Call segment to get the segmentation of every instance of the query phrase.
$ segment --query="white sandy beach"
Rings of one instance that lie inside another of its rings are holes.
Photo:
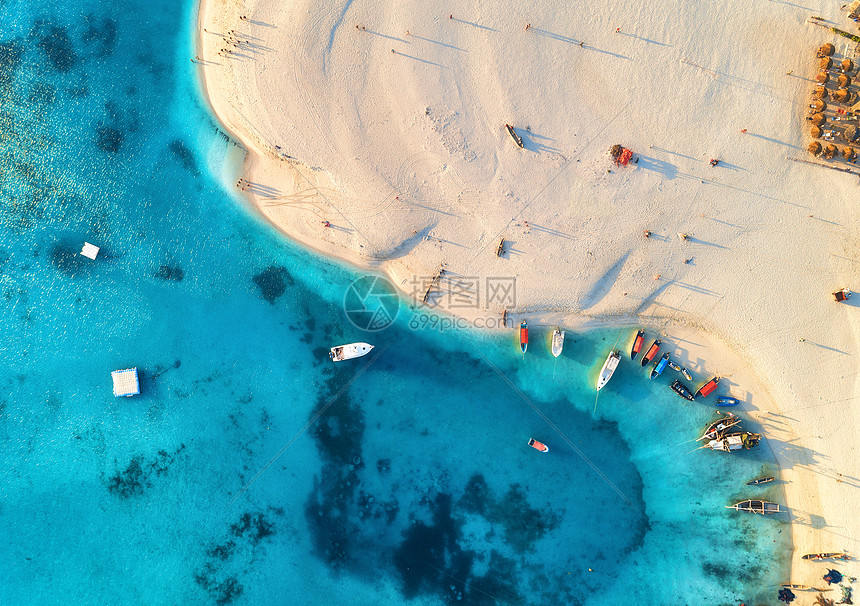
[[[385,271],[407,293],[423,296],[426,282],[444,266],[443,290],[461,282],[470,295],[453,309],[439,292],[430,297],[441,309],[469,318],[498,318],[506,306],[512,321],[578,327],[644,324],[667,334],[677,356],[700,376],[717,374],[759,422],[782,468],[795,548],[792,582],[819,585],[825,566],[799,560],[804,552],[860,550],[857,406],[860,402],[860,295],[837,304],[830,293],[844,286],[860,290],[859,177],[791,160],[809,160],[808,107],[821,43],[833,42],[837,58],[854,55],[854,43],[806,22],[813,14],[855,34],[837,2],[743,2],[739,0],[561,3],[525,7],[503,2],[295,2],[201,0],[198,64],[215,114],[248,149],[245,193],[266,217],[295,240],[361,267]],[[516,304],[488,300],[486,278],[516,278]],[[613,167],[607,151],[616,142],[635,151],[639,163]],[[245,43],[221,56],[230,29]],[[504,129],[513,124],[525,142],[520,150]],[[837,566],[847,575],[860,576],[855,561]],[[500,258],[495,249],[504,236],[508,252]]]

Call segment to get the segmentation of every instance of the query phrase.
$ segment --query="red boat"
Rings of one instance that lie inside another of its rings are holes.
[[[652,344],[642,359],[641,364],[643,367],[653,360],[660,348],[661,340],[657,339]]]
[[[631,359],[635,359],[640,352],[644,341],[644,330],[639,330],[634,341],[631,351]]]
[[[528,444],[533,448],[540,452],[545,453],[549,452],[549,448],[544,444],[530,437]]]
[[[719,376],[715,376],[709,381],[700,387],[695,394],[695,398],[702,397],[706,397],[712,393],[716,388],[720,380]]]
[[[521,322],[520,333],[520,344],[523,355],[526,351],[528,346],[528,326],[525,320]]]

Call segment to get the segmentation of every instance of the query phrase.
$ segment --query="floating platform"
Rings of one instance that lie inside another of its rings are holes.
[[[90,259],[95,260],[100,250],[100,248],[92,244],[85,242],[83,246],[82,250],[80,254]]]
[[[112,371],[111,375],[113,380],[113,390],[115,397],[129,397],[140,393],[138,373],[136,367],[129,369]]]

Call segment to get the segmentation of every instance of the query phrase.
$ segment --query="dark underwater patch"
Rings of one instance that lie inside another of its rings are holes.
[[[53,86],[46,83],[36,83],[31,87],[28,99],[29,104],[46,105],[50,105],[54,103],[56,96],[56,88]]]
[[[141,455],[135,455],[124,469],[117,469],[113,475],[107,480],[107,488],[110,493],[120,498],[125,499],[140,496],[152,485],[151,479],[155,476],[160,476],[166,474],[170,466],[184,449],[186,445],[182,444],[172,454],[162,449],[152,458],[146,459]]]
[[[294,280],[290,273],[285,267],[279,266],[271,266],[253,277],[253,281],[259,289],[263,299],[272,304],[285,293],[288,285],[293,286]]]
[[[71,276],[75,276],[89,267],[92,261],[79,254],[79,249],[66,244],[56,244],[51,251],[51,262],[57,269]]]
[[[39,22],[36,26],[37,35],[39,39],[38,45],[44,52],[49,63],[59,72],[69,72],[79,62],[71,40],[65,27]]]
[[[115,128],[103,124],[96,127],[96,144],[99,149],[107,153],[117,153],[120,149],[125,138],[123,132]]]
[[[195,581],[201,588],[207,592],[217,605],[222,606],[229,604],[242,595],[244,588],[235,576],[228,576],[224,578],[219,578],[214,566],[208,564],[194,574]]]
[[[155,275],[158,278],[167,281],[174,281],[179,282],[184,279],[184,271],[179,265],[161,265]]]
[[[169,143],[168,148],[173,154],[184,168],[196,176],[200,175],[196,164],[193,153],[190,148],[185,145],[181,140],[175,139]]]
[[[114,48],[117,35],[117,25],[115,20],[108,18],[98,19],[92,15],[88,15],[86,18],[87,25],[82,38],[84,42],[89,44],[98,43],[99,48],[97,55],[102,57],[112,54]]]
[[[5,91],[14,81],[16,73],[20,65],[24,50],[23,43],[18,39],[12,39],[12,40],[0,42],[0,90]]]

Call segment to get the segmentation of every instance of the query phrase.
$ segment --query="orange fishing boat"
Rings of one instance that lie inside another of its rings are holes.
[[[720,380],[720,379],[717,375],[710,380],[699,388],[695,394],[696,399],[701,396],[705,397],[711,394],[716,388]]]
[[[530,437],[528,444],[533,448],[543,453],[548,453],[549,449],[546,445]]]
[[[528,326],[525,320],[521,322],[520,333],[520,345],[523,355],[526,351],[528,346]]]
[[[652,344],[642,359],[641,364],[644,367],[655,357],[659,350],[661,345],[661,340],[657,339]]]
[[[635,359],[640,352],[644,341],[644,330],[639,330],[635,338],[631,351],[631,359]]]

